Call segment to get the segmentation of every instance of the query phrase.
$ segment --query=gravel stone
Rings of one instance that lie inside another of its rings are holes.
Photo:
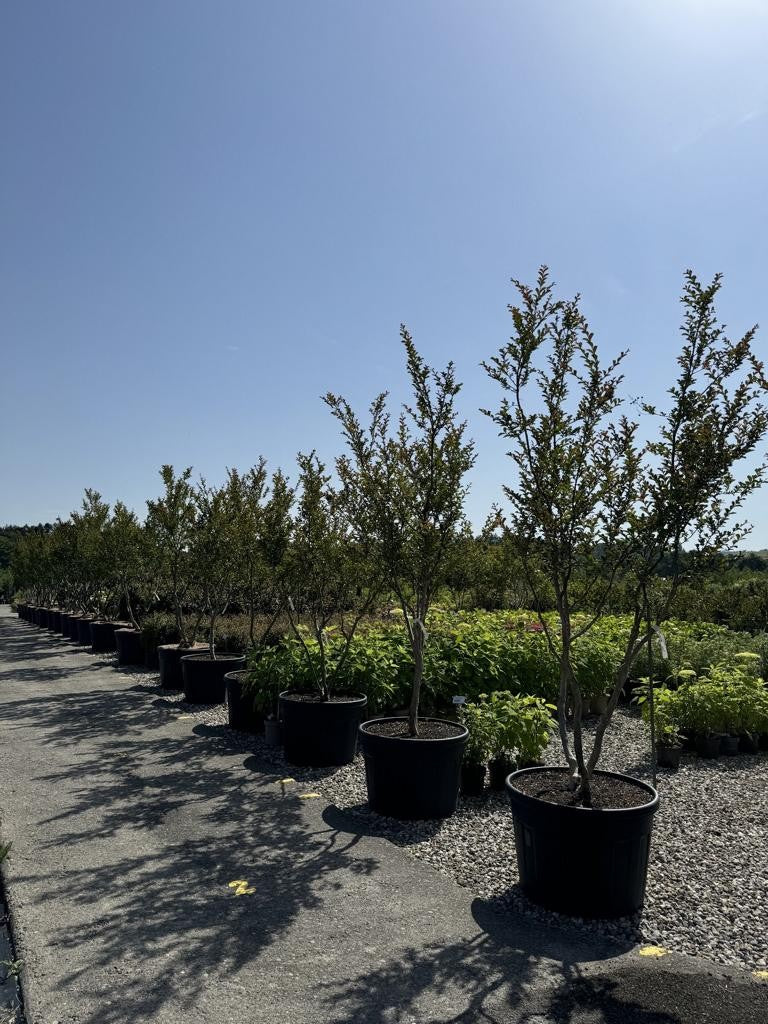
[[[340,768],[308,769],[287,764],[280,749],[267,746],[262,737],[229,730],[225,706],[189,706],[179,692],[160,690],[158,673],[121,669],[155,697],[161,696],[166,706],[211,727],[210,739],[255,756],[264,772],[308,786],[351,817],[361,830],[382,836],[484,898],[492,900],[498,908],[526,914],[544,923],[581,931],[597,931],[626,941],[648,943],[749,971],[764,970],[768,961],[768,752],[706,761],[686,752],[678,771],[659,770],[660,806],[654,821],[646,903],[642,914],[611,921],[572,919],[530,904],[519,889],[512,816],[505,793],[486,790],[484,797],[460,798],[457,814],[443,821],[403,822],[374,814],[368,809],[363,761],[359,754],[354,763]],[[651,782],[648,728],[634,712],[620,708],[606,736],[600,766]],[[553,737],[543,759],[548,764],[563,764],[558,736]],[[587,743],[595,723],[586,722]]]

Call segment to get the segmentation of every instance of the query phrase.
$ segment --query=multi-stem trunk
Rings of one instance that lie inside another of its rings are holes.
[[[129,587],[125,585],[124,594],[127,612],[128,612],[129,619],[133,628],[138,631],[140,628],[133,611],[129,591]]]
[[[414,659],[414,668],[412,693],[408,717],[409,734],[414,737],[418,736],[418,715],[420,699],[420,694],[423,675],[425,639],[425,629],[422,618],[418,617],[413,621],[412,638],[412,647]]]

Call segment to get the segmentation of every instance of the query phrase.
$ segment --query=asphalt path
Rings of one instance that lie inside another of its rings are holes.
[[[196,724],[154,693],[154,679],[115,669],[113,662],[17,619],[0,607],[0,836],[14,845],[3,871],[28,1024],[242,1024],[253,1021],[274,1024],[548,1024],[768,1024],[768,985],[750,976],[671,954],[653,957],[600,940],[545,930],[527,917],[498,916],[481,900],[381,838],[360,833],[356,822],[294,784],[262,771],[256,758],[235,749],[225,730]]]

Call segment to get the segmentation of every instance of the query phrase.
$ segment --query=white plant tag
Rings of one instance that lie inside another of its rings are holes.
[[[669,659],[668,651],[664,634],[659,627],[653,625],[653,629],[657,636],[662,657],[665,661]]]

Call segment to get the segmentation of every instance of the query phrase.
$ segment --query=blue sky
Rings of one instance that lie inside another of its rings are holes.
[[[628,389],[658,401],[674,372],[682,270],[727,275],[719,310],[735,335],[761,321],[760,350],[768,353],[768,6],[761,0],[534,0],[259,2],[252,0],[72,0],[68,3],[7,0],[0,13],[0,312],[3,430],[0,442],[0,522],[34,522],[68,515],[88,485],[139,510],[158,489],[160,463],[191,465],[214,481],[230,466],[246,468],[261,455],[291,471],[296,451],[315,447],[329,462],[341,448],[336,426],[318,397],[331,387],[362,406],[381,388],[402,399],[404,380],[397,325],[405,320],[426,357],[438,365],[454,358],[465,386],[461,404],[480,448],[468,510],[478,524],[510,475],[503,444],[476,410],[498,397],[478,366],[508,337],[512,276],[530,280],[544,261],[566,295],[578,290],[605,353],[629,347]],[[756,497],[747,509],[756,526],[750,546],[768,546],[766,497]]]

